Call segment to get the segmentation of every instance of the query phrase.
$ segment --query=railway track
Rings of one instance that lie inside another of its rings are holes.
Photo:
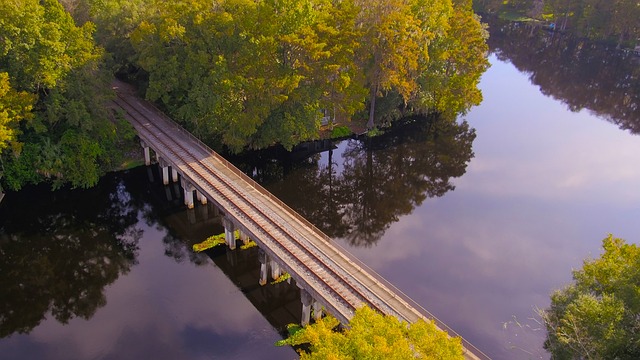
[[[258,236],[255,240],[267,247],[283,262],[282,266],[298,281],[310,287],[310,291],[318,294],[324,298],[322,302],[336,316],[349,320],[353,315],[356,308],[364,304],[382,313],[393,315],[408,322],[414,322],[421,318],[438,320],[423,309],[422,313],[412,306],[330,243],[325,235],[285,205],[273,201],[272,195],[265,195],[266,191],[257,184],[248,182],[222,158],[207,147],[191,138],[192,136],[159,111],[139,102],[137,98],[116,92],[115,105],[124,111],[126,117],[134,126],[143,140],[150,144],[161,145],[166,153],[160,155],[190,178],[197,190],[211,198],[229,212],[250,232]],[[489,358],[463,339],[466,358],[480,359],[475,355],[466,350],[472,348],[484,358]],[[452,334],[456,333],[445,326]]]
[[[345,269],[341,266],[336,270],[336,263],[326,254],[326,250],[336,255],[336,250],[331,248],[323,247],[324,255],[317,245],[311,243],[303,234],[295,234],[283,224],[284,220],[274,212],[260,206],[249,198],[228,178],[220,175],[205,162],[201,161],[184,146],[179,142],[172,139],[172,134],[165,128],[160,126],[147,115],[134,106],[123,96],[119,96],[116,104],[126,112],[130,119],[134,121],[155,139],[154,143],[163,145],[174,157],[173,162],[179,164],[179,159],[183,160],[185,166],[197,175],[194,181],[200,180],[206,183],[211,183],[211,177],[223,185],[209,188],[234,205],[238,217],[253,224],[255,228],[263,229],[262,234],[270,239],[272,244],[276,244],[279,249],[295,260],[297,265],[322,284],[323,292],[329,292],[333,299],[347,305],[351,309],[350,316],[359,304],[364,303],[377,310],[388,314],[389,309],[385,309],[384,300],[368,289],[367,285],[357,282],[356,278],[348,276]],[[287,244],[276,235],[281,235],[287,239]],[[139,116],[148,119],[146,123],[139,120]],[[297,241],[300,237],[305,241]],[[264,241],[263,237],[257,241]],[[208,156],[211,154],[198,154]],[[296,249],[291,249],[292,244]],[[200,164],[205,166],[193,165]]]

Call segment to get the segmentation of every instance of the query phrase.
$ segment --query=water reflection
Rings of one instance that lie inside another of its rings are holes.
[[[622,52],[606,46],[592,43],[567,35],[544,31],[534,25],[527,25],[523,23],[503,22],[493,17],[482,18],[490,24],[490,37],[488,42],[491,50],[500,60],[512,62],[520,71],[528,74],[532,83],[539,86],[542,93],[566,104],[571,111],[576,112],[583,109],[588,109],[595,115],[600,117],[636,134],[640,133],[640,59],[631,52]]]
[[[122,182],[107,185],[117,189],[113,192],[103,191],[99,188],[76,192],[60,191],[53,194],[44,188],[27,190],[20,194],[21,202],[12,202],[10,193],[5,201],[13,203],[11,207],[7,206],[0,207],[0,290],[0,338],[16,333],[27,333],[40,324],[49,312],[58,322],[67,323],[75,317],[88,319],[106,303],[104,289],[121,275],[127,273],[135,263],[141,231],[137,226],[137,207],[125,191]],[[38,213],[32,213],[34,208],[38,209]]]
[[[465,122],[457,123],[435,118],[430,119],[410,120],[400,128],[392,130],[380,137],[341,142],[337,149],[333,149],[321,155],[317,154],[296,165],[291,162],[262,161],[263,165],[252,163],[239,164],[259,179],[268,189],[331,237],[347,239],[351,245],[369,247],[379,241],[391,224],[397,221],[399,217],[410,213],[427,198],[439,197],[455,188],[450,179],[462,176],[465,172],[467,164],[473,156],[472,145],[476,133]]]
[[[196,206],[195,211],[184,208],[181,188],[163,187],[157,179],[158,169],[151,166],[102,178],[98,187],[87,191],[59,191],[51,194],[47,188],[34,188],[7,196],[0,207],[0,330],[0,351],[3,359],[37,358],[42,359],[134,359],[143,358],[166,359],[222,358],[249,359],[294,358],[293,349],[273,347],[287,323],[299,321],[301,307],[299,291],[295,285],[283,284],[259,286],[259,263],[256,249],[228,252],[223,247],[205,254],[196,254],[191,251],[192,244],[222,230],[218,216],[210,207]],[[172,200],[167,200],[167,188]]]

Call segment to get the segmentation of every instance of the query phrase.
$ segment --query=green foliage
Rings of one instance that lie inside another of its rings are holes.
[[[302,345],[309,344],[310,353],[300,349],[301,359],[413,359],[417,358],[436,359],[463,359],[463,351],[460,339],[448,337],[447,333],[437,328],[434,323],[421,320],[409,325],[391,316],[384,316],[366,307],[358,309],[346,329],[340,333],[334,329],[340,324],[336,319],[330,316],[325,317],[301,330],[295,332],[288,338],[277,345]]]
[[[255,1],[239,0],[183,1],[154,4],[157,11],[142,19],[130,35],[137,64],[150,75],[146,98],[159,102],[196,135],[217,139],[234,152],[247,148],[263,148],[278,142],[289,149],[299,142],[318,138],[321,109],[330,112],[332,117],[348,120],[365,106],[365,98],[369,96],[371,119],[395,120],[400,117],[398,106],[409,104],[420,91],[439,91],[425,88],[418,80],[420,74],[428,75],[429,53],[426,48],[437,39],[447,36],[450,21],[454,21],[451,0],[386,0],[382,2],[351,0],[336,2],[321,0]],[[465,109],[478,102],[478,96],[466,96],[478,89],[464,89],[465,85],[475,87],[478,81],[458,81],[450,93],[463,92],[456,109]],[[483,30],[478,22],[469,21],[466,27],[479,27],[475,33],[471,29],[460,36],[474,36],[467,42],[452,44],[463,48],[468,44],[474,52],[470,57],[480,62],[487,55],[472,43]],[[379,115],[375,114],[375,99],[390,93],[396,94]],[[477,79],[486,66],[462,66],[460,60],[456,69],[459,73],[478,72],[468,78]],[[427,85],[450,86],[443,82]]]
[[[14,151],[19,151],[20,144],[16,142],[17,137],[20,132],[19,127],[21,121],[30,119],[32,115],[31,111],[35,98],[33,95],[23,91],[17,91],[11,87],[8,73],[2,71],[0,74],[0,153],[8,147],[12,147]]]
[[[108,79],[100,68],[103,51],[93,43],[94,25],[88,22],[79,27],[57,0],[18,0],[0,3],[0,31],[3,35],[3,40],[0,44],[0,75],[0,85],[5,95],[0,102],[0,110],[3,126],[0,130],[4,139],[0,143],[0,156],[4,173],[3,183],[13,190],[18,190],[26,184],[49,181],[55,189],[68,183],[73,187],[89,187],[95,185],[102,174],[114,166],[121,154],[122,143],[130,140],[133,135],[129,124],[112,119],[105,107],[108,96]],[[10,152],[6,145],[12,143]]]
[[[352,131],[346,126],[337,126],[332,129],[331,136],[331,138],[340,138],[347,137],[351,135],[352,135]]]
[[[482,95],[478,87],[480,77],[489,66],[486,56],[488,49],[486,42],[488,33],[477,15],[473,13],[471,0],[456,0],[453,14],[449,20],[450,28],[446,35],[435,40],[429,48],[430,60],[426,70],[421,75],[418,80],[421,85],[415,100],[411,104],[416,112],[424,113],[437,112],[450,119],[461,113],[466,113],[472,106],[479,105],[482,100]]]
[[[211,236],[202,242],[193,245],[192,247],[195,252],[201,252],[212,248],[221,245],[226,244],[225,233],[220,234]],[[239,239],[239,232],[237,229],[234,233],[235,239]]]
[[[282,273],[278,278],[271,282],[272,286],[273,285],[284,282],[291,278],[291,276],[290,274],[285,272],[286,273]]]
[[[240,246],[241,251],[242,250],[246,250],[251,248],[256,247],[258,246],[256,242],[252,240],[249,240],[249,241]]]
[[[551,295],[551,307],[541,313],[547,328],[547,339],[544,346],[556,359],[638,359],[640,355],[640,336],[638,319],[640,318],[640,249],[634,244],[626,244],[624,240],[609,235],[603,242],[604,253],[597,259],[585,261],[582,268],[573,272],[574,283]]]

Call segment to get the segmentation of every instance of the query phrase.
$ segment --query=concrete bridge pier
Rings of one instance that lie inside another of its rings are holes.
[[[170,164],[160,157],[158,157],[158,161],[159,165],[161,168],[163,184],[168,185],[170,181],[169,174],[169,172]],[[173,182],[177,181],[177,173],[172,167],[171,171],[172,175],[175,173],[175,176],[172,176],[172,178]]]
[[[228,218],[224,217],[222,220],[222,223],[224,227],[225,231],[225,240],[230,250],[235,250],[236,246],[235,234],[234,233],[235,227],[233,221]]]
[[[250,242],[250,238],[249,237],[247,233],[246,235],[246,232],[240,229],[239,231],[239,235],[240,239],[244,245],[246,245]]]
[[[208,201],[205,195],[196,190],[196,196],[198,200],[202,205],[206,205]]]
[[[150,159],[150,150],[149,146],[147,146],[145,142],[141,141],[141,145],[143,148],[145,161],[145,165],[148,166],[149,166],[151,162]]]
[[[263,249],[259,248],[258,253],[259,260],[261,265],[260,268],[260,277],[259,284],[262,286],[266,285],[268,276],[269,264],[269,257],[268,255]]]
[[[188,209],[193,209],[194,207],[194,203],[193,192],[195,189],[192,184],[182,179],[181,184],[181,185],[184,190],[184,202]]]
[[[172,180],[174,183],[178,182],[178,173],[174,166],[171,166]]]
[[[273,259],[272,258],[270,262],[271,272],[271,276],[274,281],[278,279],[283,273],[282,271],[279,263]]]
[[[323,314],[323,309],[322,305],[319,301],[315,300],[314,301],[312,305],[313,313],[313,317],[316,321],[321,319]]]
[[[163,185],[169,185],[169,166],[161,163],[162,175]]]
[[[301,325],[304,326],[308,325],[310,321],[311,312],[311,308],[313,301],[313,297],[305,290],[301,288],[300,290],[302,306],[302,310]]]

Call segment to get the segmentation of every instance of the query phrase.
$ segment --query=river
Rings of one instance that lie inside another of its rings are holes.
[[[302,157],[256,153],[251,159],[236,159],[238,165],[424,307],[494,359],[549,358],[542,346],[544,331],[535,313],[549,304],[549,294],[571,280],[571,269],[580,267],[584,258],[599,256],[601,240],[609,233],[638,244],[640,233],[640,143],[638,73],[625,73],[617,61],[637,70],[637,59],[606,57],[596,72],[577,67],[571,75],[561,59],[542,66],[552,50],[592,69],[599,62],[591,56],[582,61],[580,43],[559,45],[544,37],[532,46],[517,48],[498,34],[492,38],[491,67],[481,79],[484,102],[454,124],[411,124],[376,139],[344,141],[311,150]],[[0,349],[3,359],[277,359],[296,358],[293,350],[272,345],[283,336],[283,325],[296,320],[301,310],[297,288],[286,283],[259,287],[257,249],[226,251],[222,247],[202,255],[191,252],[191,245],[223,230],[210,206],[189,213],[181,203],[179,187],[162,187],[156,167],[142,167],[106,176],[95,189],[51,192],[45,187],[31,187],[19,193],[9,193],[0,205]],[[530,33],[513,27],[504,32]]]

